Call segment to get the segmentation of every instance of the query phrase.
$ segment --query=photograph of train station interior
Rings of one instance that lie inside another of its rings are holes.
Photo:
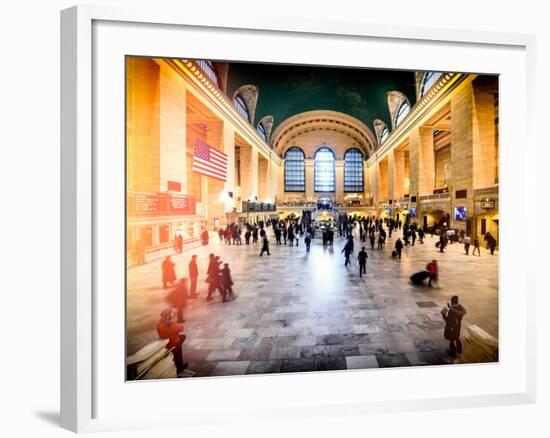
[[[499,318],[499,77],[467,73],[256,63],[221,60],[140,57],[126,56],[126,292],[126,380],[208,377],[274,373],[336,371],[396,367],[440,366],[498,362]]]

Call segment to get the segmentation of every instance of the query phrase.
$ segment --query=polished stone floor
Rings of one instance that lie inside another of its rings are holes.
[[[324,248],[316,238],[308,255],[302,241],[298,247],[276,246],[272,237],[271,256],[259,257],[259,246],[227,246],[213,237],[209,246],[195,248],[174,257],[178,276],[186,276],[191,254],[198,254],[200,275],[198,299],[189,300],[185,309],[185,333],[187,337],[183,351],[184,359],[197,376],[209,376],[407,366],[448,364],[453,362],[446,353],[448,342],[443,339],[444,324],[439,310],[456,294],[467,310],[463,325],[475,324],[498,338],[498,252],[493,257],[483,247],[480,256],[465,255],[461,244],[449,245],[442,255],[435,247],[436,238],[426,238],[425,244],[405,247],[402,260],[392,260],[391,253],[396,236],[395,232],[381,252],[368,249],[367,275],[360,279],[356,259],[360,244],[355,238],[355,252],[352,267],[345,268],[341,250],[345,241],[335,238],[334,248]],[[167,307],[164,300],[167,290],[161,289],[160,259],[128,270],[127,313],[128,336],[127,351],[130,355],[157,337],[155,327],[160,311]],[[210,251],[216,254],[231,266],[236,296],[234,301],[223,303],[218,295],[213,301],[206,302],[205,272]],[[409,276],[422,269],[432,259],[438,260],[440,272],[439,288],[418,287],[409,283]]]

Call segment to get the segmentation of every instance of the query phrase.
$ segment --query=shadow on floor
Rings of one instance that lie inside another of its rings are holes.
[[[37,411],[39,412],[35,412],[36,417],[40,418],[41,419],[45,422],[55,426],[60,426],[60,413],[56,411]]]

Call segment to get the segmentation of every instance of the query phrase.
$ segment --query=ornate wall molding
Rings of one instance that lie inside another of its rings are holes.
[[[249,84],[243,85],[236,90],[233,95],[233,101],[237,95],[240,95],[243,99],[247,107],[249,114],[250,119],[249,122],[254,125],[255,118],[255,114],[259,93],[259,89],[256,85]]]
[[[385,129],[389,129],[384,121],[380,119],[373,119],[373,124],[375,131],[377,142],[377,149],[381,143],[381,137],[384,130]]]
[[[392,130],[396,128],[396,120],[398,111],[401,106],[404,102],[410,103],[406,95],[399,91],[389,91],[387,95],[388,108],[390,113],[392,126]]]
[[[274,118],[273,115],[266,115],[260,119],[258,123],[262,125],[264,127],[266,134],[266,140],[269,144],[270,143],[270,139],[274,122]]]
[[[375,151],[377,143],[376,137],[368,127],[356,118],[343,113],[327,110],[316,110],[298,114],[287,119],[280,124],[274,132],[272,136],[271,143],[274,149],[282,156],[287,148],[292,145],[293,140],[303,134],[314,131],[332,131],[337,132],[350,138],[350,146],[354,145],[361,149],[367,158]]]

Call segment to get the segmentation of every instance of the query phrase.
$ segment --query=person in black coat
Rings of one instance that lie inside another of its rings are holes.
[[[197,256],[193,254],[190,262],[188,266],[189,271],[190,287],[190,298],[195,298],[199,295],[196,292],[199,272],[198,274],[198,268],[196,260],[197,260]]]
[[[418,231],[418,236],[420,244],[421,244],[425,243],[423,242],[425,235],[425,233],[423,229],[421,227]]]
[[[289,225],[287,232],[287,238],[289,242],[290,246],[293,246],[294,238],[294,234],[292,225]]]
[[[188,296],[187,279],[182,277],[174,290],[168,295],[166,299],[169,304],[173,307],[177,309],[177,322],[180,323],[184,322],[183,314],[183,310],[185,306]]]
[[[442,316],[446,323],[444,331],[444,338],[450,341],[448,353],[451,357],[456,357],[457,353],[462,354],[462,344],[460,339],[461,325],[461,321],[466,313],[466,309],[462,305],[458,303],[458,296],[453,296],[450,303],[447,304],[447,309],[442,309]]]
[[[441,232],[439,240],[439,252],[443,253],[444,251],[444,249],[447,243],[447,241],[445,233]]]
[[[310,252],[311,238],[309,234],[310,233],[306,234],[304,241],[306,248],[306,253],[308,253]]]
[[[163,288],[166,289],[169,282],[172,287],[177,279],[174,267],[176,265],[172,261],[170,256],[166,256],[166,257],[162,263],[162,278]]]
[[[224,263],[224,267],[221,271],[220,276],[221,281],[224,291],[223,302],[225,302],[229,299],[230,300],[236,299],[232,289],[233,282],[231,276],[231,274],[228,263]]]
[[[369,238],[371,246],[371,250],[374,250],[375,242],[375,236],[374,231],[371,231],[369,235]]]
[[[366,265],[368,256],[364,246],[362,248],[358,255],[359,269],[359,273],[361,278],[363,273],[367,274],[366,273]]]
[[[400,238],[398,238],[395,243],[395,250],[399,259],[401,259],[401,255],[403,248],[403,244]]]
[[[270,255],[269,248],[269,243],[267,237],[264,237],[262,242],[262,246],[260,254],[260,256],[263,256],[263,253],[266,252],[267,252],[268,255]]]
[[[345,266],[346,268],[348,264],[351,264],[350,260],[350,256],[352,252],[350,242],[351,242],[349,239],[348,241],[342,250],[341,253],[344,253],[345,257]]]
[[[218,289],[223,297],[223,294],[219,279],[219,263],[220,265],[219,257],[217,257],[213,254],[208,255],[210,259],[209,261],[209,265],[207,269],[207,280],[206,280],[209,284],[207,298],[205,299],[209,300],[213,299],[212,295],[216,288]]]

